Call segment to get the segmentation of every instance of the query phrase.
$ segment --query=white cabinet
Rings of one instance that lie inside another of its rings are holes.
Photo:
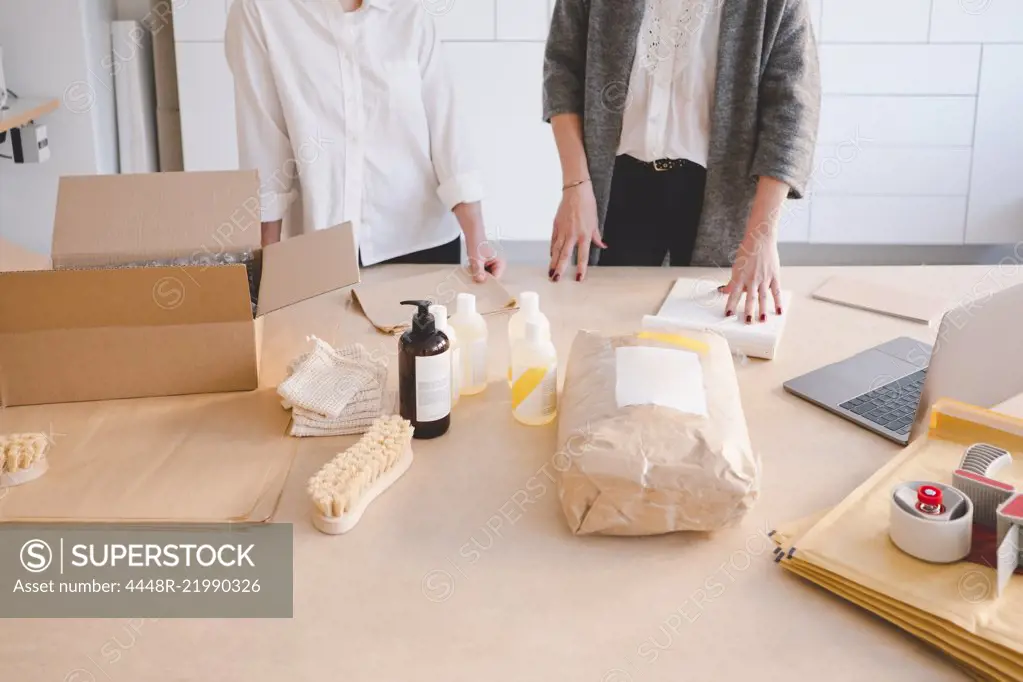
[[[223,41],[226,28],[226,22],[227,10],[231,0],[188,0],[184,2],[175,2],[173,11],[175,40],[179,42],[208,41]]]
[[[186,171],[213,170],[229,170],[238,168],[238,162],[233,79],[228,66],[223,43],[192,42],[176,44],[184,166]]]
[[[966,242],[978,244],[1014,244],[1023,240],[1023,127],[1020,120],[1023,102],[1023,45],[985,45],[978,107],[970,201]]]
[[[822,41],[840,43],[927,43],[932,0],[823,0],[823,19],[820,35]]]

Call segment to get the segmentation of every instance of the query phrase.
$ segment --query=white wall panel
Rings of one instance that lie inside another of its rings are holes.
[[[933,15],[930,36],[931,42],[945,42],[988,43],[1011,42],[1023,43],[1023,3],[1019,0],[933,0]]]
[[[823,19],[820,36],[824,42],[851,43],[927,43],[930,18],[931,0],[823,0]]]
[[[966,207],[966,198],[926,197],[818,197],[814,201],[811,217],[811,243],[831,244],[959,244],[963,242]]]
[[[1023,240],[1023,121],[1023,45],[1007,46],[985,46],[979,99],[967,237],[968,243],[1016,243]]]
[[[227,4],[226,0],[187,0],[187,2],[173,2],[174,35],[176,41],[223,41],[226,28]]]
[[[969,186],[971,153],[969,148],[891,148],[875,147],[865,143],[860,145],[846,144],[819,147],[817,151],[817,171],[814,175],[813,191],[818,195],[894,195],[966,196]]]
[[[233,80],[226,58],[223,43],[190,42],[176,45],[184,163],[186,171],[211,170],[229,170],[238,168],[238,157]]]
[[[543,41],[546,37],[550,22],[549,5],[547,0],[497,0],[496,10],[497,24],[497,38],[501,40],[530,40]]]
[[[415,0],[423,3],[428,13],[434,17],[441,37],[450,40],[491,40],[495,39],[496,23],[496,0]]]
[[[783,211],[779,226],[779,241],[785,243],[804,243],[809,241],[811,213],[811,199],[807,197],[800,200],[787,200],[783,207]]]
[[[542,121],[540,77],[544,47],[542,43],[461,43],[446,45],[455,85],[462,94],[466,117],[481,160],[487,191],[484,207],[489,232],[499,233],[502,238],[541,240],[549,240],[554,216],[561,196],[561,174],[550,126]]]
[[[828,95],[823,98],[819,138],[820,143],[839,143],[860,139],[866,144],[885,146],[972,146],[976,98],[971,96],[944,97],[862,96]]]
[[[924,45],[825,45],[820,47],[820,55],[823,91],[828,94],[933,95],[971,95],[976,94],[981,50],[980,46]]]

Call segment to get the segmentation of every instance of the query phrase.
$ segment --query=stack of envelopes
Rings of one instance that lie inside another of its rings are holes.
[[[1023,488],[1023,421],[957,402],[940,400],[933,408],[929,432],[874,475],[835,508],[819,516],[786,525],[775,532],[777,560],[782,567],[878,615],[924,641],[944,651],[975,678],[986,680],[1023,680],[1023,574],[1010,575],[999,590],[997,544],[984,536],[981,526],[975,526],[972,551],[966,560],[950,564],[930,564],[903,553],[888,539],[890,500],[894,486],[907,481],[930,481],[950,484],[966,448],[977,443],[987,443],[1011,452],[1015,462],[1000,475],[1007,483]]]

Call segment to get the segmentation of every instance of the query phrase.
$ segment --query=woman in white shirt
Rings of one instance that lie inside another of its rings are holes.
[[[303,231],[325,229],[350,220],[355,226],[362,265],[390,262],[460,263],[462,233],[474,276],[481,282],[487,272],[499,277],[505,265],[487,240],[481,211],[482,183],[458,117],[455,93],[448,80],[434,23],[420,3],[390,0],[235,0],[228,18],[225,49],[235,81],[240,167],[257,169],[260,174],[263,244],[280,240],[282,219],[300,191],[303,205]]]

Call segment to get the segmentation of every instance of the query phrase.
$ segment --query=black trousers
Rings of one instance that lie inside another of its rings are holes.
[[[662,171],[655,170],[652,165],[623,154],[616,159],[608,208],[604,226],[603,239],[608,248],[601,252],[599,264],[605,266],[661,266],[669,253],[671,266],[690,266],[703,205],[706,171],[701,165],[686,161],[678,167]]]
[[[462,247],[461,236],[454,240],[436,247],[415,252],[384,261],[379,264],[430,264],[457,265],[461,264]],[[359,265],[363,267],[360,252]]]

